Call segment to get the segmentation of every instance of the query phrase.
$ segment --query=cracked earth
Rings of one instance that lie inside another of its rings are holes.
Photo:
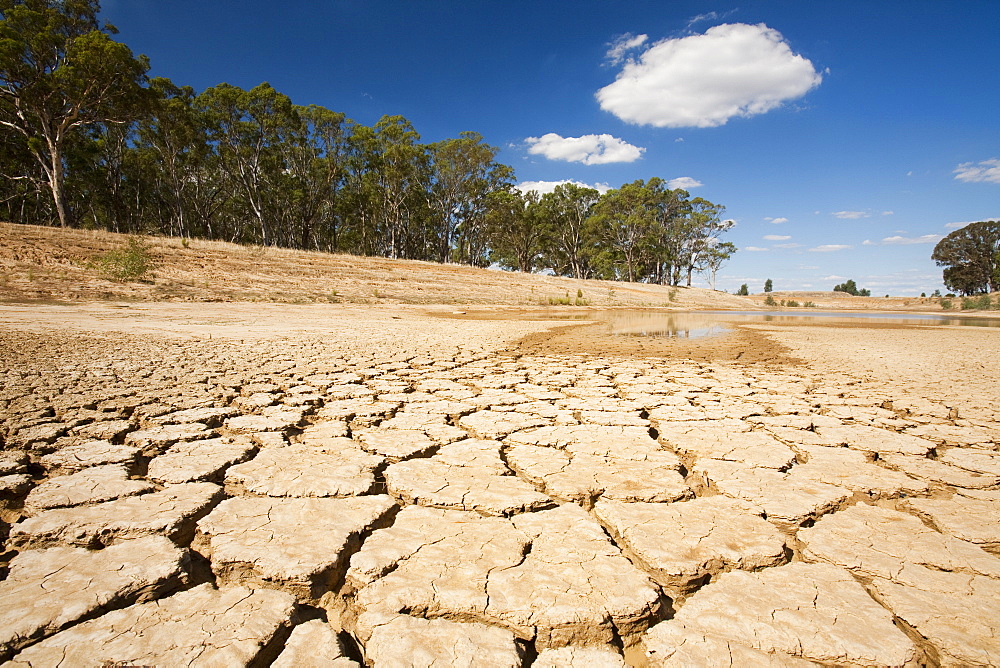
[[[149,665],[236,666],[1000,666],[1000,376],[997,333],[963,328],[751,326],[705,342],[611,340],[590,327],[492,312],[489,317],[405,308],[185,306],[152,304],[135,311],[98,306],[0,309],[0,661],[9,666]]]

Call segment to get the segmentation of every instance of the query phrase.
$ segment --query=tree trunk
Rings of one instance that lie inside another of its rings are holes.
[[[65,176],[63,170],[60,146],[53,145],[50,141],[51,169],[49,175],[50,187],[61,227],[63,228],[72,223],[69,216],[69,212],[66,205],[65,190]]]

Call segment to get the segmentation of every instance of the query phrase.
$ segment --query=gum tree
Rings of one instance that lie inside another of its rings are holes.
[[[966,295],[984,292],[994,292],[1000,290],[1000,221],[984,221],[971,224],[952,232],[942,239],[935,247],[931,257],[940,266],[944,266],[943,281],[948,288]]]
[[[66,197],[66,148],[74,133],[98,124],[124,123],[135,118],[144,106],[147,59],[143,56],[136,58],[126,46],[109,38],[117,31],[110,25],[100,26],[96,17],[100,9],[98,0],[0,0],[0,99],[0,129],[20,136],[42,171],[45,185],[50,192],[60,224],[64,227],[74,222]]]

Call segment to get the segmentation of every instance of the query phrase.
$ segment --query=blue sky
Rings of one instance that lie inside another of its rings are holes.
[[[690,193],[723,205],[737,225],[725,237],[741,249],[720,272],[716,287],[734,292],[745,281],[755,293],[771,277],[776,290],[828,290],[849,277],[875,294],[912,295],[942,287],[940,269],[929,259],[935,242],[960,223],[1000,218],[1000,4],[997,0],[924,1],[839,0],[835,2],[745,0],[741,2],[553,0],[543,2],[455,0],[290,0],[280,3],[240,0],[104,0],[102,16],[120,29],[118,39],[151,58],[151,73],[200,90],[224,81],[247,89],[266,80],[298,104],[320,104],[370,126],[384,114],[405,115],[428,143],[474,130],[502,149],[499,159],[515,168],[519,182],[573,181],[610,186],[657,176],[686,186]]]

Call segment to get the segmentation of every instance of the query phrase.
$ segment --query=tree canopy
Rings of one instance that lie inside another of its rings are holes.
[[[404,116],[386,115],[370,128],[322,106],[298,104],[266,82],[247,90],[224,82],[200,92],[162,77],[147,79],[148,61],[112,39],[113,26],[98,24],[98,0],[0,0],[0,191],[0,216],[13,221],[108,229],[117,232],[221,239],[233,242],[500,267],[528,272],[547,271],[564,276],[691,285],[693,272],[706,272],[714,288],[715,274],[737,249],[719,238],[734,224],[722,218],[724,207],[669,187],[661,177],[639,180],[603,193],[568,182],[543,195],[515,189],[514,169],[497,161],[499,150],[474,131],[428,144]]]
[[[984,221],[972,223],[950,233],[935,246],[931,257],[939,266],[943,266],[943,283],[950,289],[965,295],[1000,291],[1000,221]]]
[[[870,296],[871,294],[870,290],[858,288],[856,283],[853,279],[849,279],[842,284],[834,285],[833,292],[843,292],[855,296]]]

